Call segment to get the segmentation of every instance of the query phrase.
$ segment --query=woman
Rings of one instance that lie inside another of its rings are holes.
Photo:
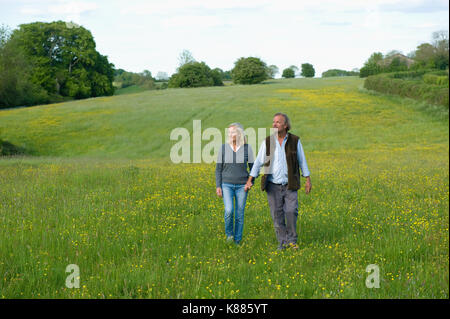
[[[216,179],[216,192],[219,197],[223,197],[225,209],[225,232],[228,242],[234,241],[237,244],[241,243],[244,223],[244,211],[248,192],[244,188],[249,175],[248,166],[250,171],[254,161],[252,149],[246,142],[242,125],[239,123],[231,123],[227,130],[227,143],[223,144],[219,152],[215,171]]]

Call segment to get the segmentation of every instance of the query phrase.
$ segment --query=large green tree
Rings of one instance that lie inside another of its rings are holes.
[[[112,84],[114,77],[114,68],[107,58],[96,51],[96,44],[90,31],[81,26],[66,23],[62,21],[48,23],[38,22],[20,25],[12,34],[11,38],[28,58],[33,66],[31,73],[32,82],[45,90],[49,95],[60,96],[67,96],[75,98],[83,98],[104,95],[113,95],[114,89]]]
[[[260,59],[255,57],[250,57],[246,58],[242,57],[236,61],[232,73],[233,82],[239,84],[256,84],[268,79],[267,64]]]
[[[449,67],[449,45],[448,32],[444,31],[438,31],[433,33],[433,39],[432,43],[423,43],[419,45],[414,53],[415,64],[415,68],[430,68],[445,69]]]

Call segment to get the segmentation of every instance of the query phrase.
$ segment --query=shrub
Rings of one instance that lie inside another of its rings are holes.
[[[423,80],[425,83],[433,85],[446,86],[448,87],[449,83],[449,78],[446,76],[442,76],[431,74],[426,74],[423,76]]]
[[[447,87],[430,84],[420,81],[415,81],[398,78],[384,74],[379,74],[381,75],[370,76],[365,80],[364,85],[365,88],[384,93],[397,95],[425,101],[429,103],[449,107],[449,92]]]
[[[168,83],[166,82],[160,82],[157,86],[156,84],[156,89],[158,90],[163,89],[167,89],[168,87]]]
[[[222,81],[223,76],[223,72],[221,69],[217,68],[211,71],[211,76],[213,80],[213,85],[216,86],[222,86],[224,85]]]
[[[314,77],[315,73],[315,70],[312,64],[308,63],[305,63],[301,65],[301,75],[305,77]]]
[[[283,70],[282,77],[287,78],[294,78],[295,76],[295,71],[291,68],[287,68]]]
[[[441,76],[447,76],[448,78],[449,74],[449,71],[447,70],[434,70],[436,71],[431,71],[430,74]]]
[[[429,70],[421,69],[423,70],[406,71],[390,73],[382,74],[384,75],[391,78],[402,79],[410,78],[411,79],[415,78],[420,79],[426,73],[431,71]]]
[[[220,76],[219,72],[214,72],[203,62],[191,62],[183,65],[178,69],[178,73],[173,74],[168,83],[168,87],[171,88],[196,87],[215,86],[223,85]]]
[[[250,57],[246,58],[242,57],[235,62],[235,66],[232,70],[232,78],[234,83],[241,84],[256,84],[268,79],[267,65],[263,61],[258,58],[254,57]]]
[[[25,154],[25,150],[22,148],[14,145],[6,141],[3,141],[1,138],[0,141],[0,156],[7,156],[16,155]]]

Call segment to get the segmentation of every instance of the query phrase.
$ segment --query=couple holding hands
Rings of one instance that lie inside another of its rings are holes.
[[[298,212],[298,190],[300,186],[300,168],[302,176],[306,178],[305,189],[306,194],[310,194],[311,188],[310,174],[305,157],[302,145],[298,136],[289,133],[291,126],[288,116],[283,113],[276,113],[273,118],[273,127],[276,133],[267,137],[260,147],[256,159],[254,159],[251,147],[246,142],[242,125],[238,123],[231,123],[228,128],[228,142],[222,145],[218,155],[215,174],[216,178],[216,194],[223,198],[225,209],[225,233],[228,241],[240,244],[242,238],[244,222],[244,213],[248,191],[252,188],[254,179],[258,177],[261,167],[265,170],[261,180],[261,189],[267,193],[267,197],[278,243],[279,250],[291,247],[298,250],[296,229]]]

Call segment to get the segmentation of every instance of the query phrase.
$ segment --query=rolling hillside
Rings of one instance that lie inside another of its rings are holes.
[[[258,85],[152,91],[0,111],[0,138],[26,149],[27,155],[0,159],[0,296],[7,298],[406,298],[449,298],[449,215],[449,133],[448,112],[405,99],[364,91],[359,77],[275,80]],[[269,128],[275,112],[285,112],[291,117],[293,134],[300,135],[311,174],[313,188],[310,196],[299,190],[299,251],[276,251],[277,245],[266,197],[259,189],[259,178],[250,192],[246,210],[243,243],[238,248],[225,244],[222,200],[215,195],[214,164],[172,164],[169,151],[175,142],[168,139],[173,128],[183,127],[192,132],[192,120],[201,120],[203,129],[213,127],[223,130],[228,124],[238,121],[246,127]],[[66,268],[70,264],[79,265],[81,273],[80,289],[65,287]],[[380,289],[366,288],[366,267],[372,264],[380,266]]]
[[[34,155],[73,157],[82,156],[117,158],[168,158],[171,145],[169,138],[171,130],[177,127],[184,127],[192,131],[192,120],[201,119],[203,128],[216,127],[222,130],[231,122],[240,121],[246,127],[271,127],[271,116],[276,112],[283,111],[290,115],[293,123],[293,132],[303,137],[306,151],[320,151],[387,148],[399,146],[422,147],[436,147],[446,140],[445,121],[432,125],[436,121],[405,102],[358,91],[363,81],[354,77],[346,78],[275,80],[265,84],[250,86],[233,86],[214,88],[182,89],[172,89],[89,99],[65,103],[0,111],[1,138],[22,147]]]

